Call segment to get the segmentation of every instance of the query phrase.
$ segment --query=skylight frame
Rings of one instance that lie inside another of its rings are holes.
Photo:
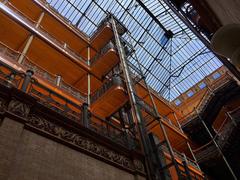
[[[111,1],[107,0],[84,1],[80,0],[47,0],[60,14],[71,21],[73,25],[74,25],[89,36],[93,35],[101,21],[110,13],[117,17],[121,23],[123,23],[128,30],[129,31],[122,36],[125,40],[130,41],[135,50],[135,57],[130,56],[128,60],[131,61],[136,67],[136,61],[139,61],[147,82],[150,86],[153,89],[166,99],[170,101],[174,100],[180,95],[199,82],[205,77],[210,74],[218,68],[222,66],[222,64],[212,52],[206,47],[204,45],[164,2],[163,0],[149,0],[141,1],[148,10],[154,15],[156,19],[153,19],[141,5],[136,1],[114,0]],[[165,34],[167,30],[171,30],[174,35],[164,46],[160,41]],[[165,30],[159,26],[159,23],[164,26]]]

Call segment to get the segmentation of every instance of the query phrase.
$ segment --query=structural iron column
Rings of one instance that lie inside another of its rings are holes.
[[[28,38],[25,46],[18,60],[18,63],[21,64],[22,64],[25,57],[34,38],[34,36],[32,33],[29,38]],[[44,12],[42,12],[39,18],[38,19],[38,20],[35,27],[37,28],[39,27],[42,20],[44,16]]]
[[[158,122],[163,133],[164,138],[166,142],[167,147],[169,151],[171,158],[171,159],[176,170],[179,178],[180,176],[181,178],[181,173],[178,165],[175,159],[173,150],[167,134],[164,126],[162,122],[161,117],[157,109],[157,107],[154,100],[152,96],[152,94],[148,85],[146,82],[145,76],[144,75],[140,64],[137,57],[136,56],[136,60],[140,70],[142,78],[146,87],[151,100],[151,102],[153,106],[155,113],[157,117],[157,119],[156,119]]]
[[[149,144],[144,128],[143,123],[141,112],[137,103],[137,101],[135,95],[135,90],[131,80],[129,69],[127,64],[126,59],[125,53],[122,46],[119,35],[117,29],[116,23],[114,17],[111,17],[111,22],[115,40],[120,59],[120,62],[123,73],[126,83],[126,85],[129,97],[130,97],[130,102],[132,107],[132,111],[134,116],[134,118],[137,123],[140,137],[145,156],[146,160],[145,162],[146,166],[147,175],[149,180],[153,179],[154,175],[154,170],[153,172],[152,164],[151,160],[149,156],[150,155]]]

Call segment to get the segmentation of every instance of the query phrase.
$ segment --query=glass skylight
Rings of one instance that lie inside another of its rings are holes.
[[[123,35],[124,39],[130,43],[135,50],[135,53],[127,59],[137,67],[137,60],[139,61],[147,82],[159,95],[170,101],[174,99],[202,80],[202,79],[223,65],[217,58],[194,34],[174,13],[164,2],[164,0],[149,0],[141,1],[135,0],[131,1],[125,0],[96,0],[92,1],[84,0],[46,0],[52,7],[88,36],[92,36],[100,23],[110,12],[121,21],[129,31]],[[167,32],[173,32],[173,37],[167,36]]]

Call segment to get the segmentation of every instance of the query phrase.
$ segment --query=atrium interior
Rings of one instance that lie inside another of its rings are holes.
[[[19,180],[47,179],[52,180],[87,179],[171,180],[240,179],[240,130],[240,3],[235,0],[201,0],[88,0],[0,0],[0,151],[0,179]]]

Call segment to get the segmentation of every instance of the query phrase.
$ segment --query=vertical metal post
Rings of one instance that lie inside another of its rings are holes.
[[[87,103],[83,103],[82,106],[82,119],[84,127],[88,128],[89,126],[89,121],[88,108],[88,104]]]
[[[21,90],[24,92],[26,92],[29,84],[31,82],[31,78],[34,73],[32,70],[27,70],[25,76],[23,83],[21,87]]]
[[[215,140],[213,136],[208,128],[206,124],[198,112],[196,108],[195,110],[202,124],[209,135],[211,139],[216,147],[218,151],[222,157],[226,165],[234,179],[237,180],[237,178],[231,167],[226,158],[222,152],[219,146]]]
[[[170,180],[171,179],[170,174],[170,173],[169,169],[164,168],[165,165],[166,167],[166,160],[164,156],[165,156],[163,151],[162,151],[161,147],[158,147],[158,143],[157,145],[154,139],[153,133],[149,133],[149,137],[152,148],[154,155],[155,168],[157,168],[158,172],[157,170],[158,179],[166,180]],[[159,171],[159,167],[164,170]]]
[[[30,35],[30,37],[29,37],[25,46],[18,60],[18,63],[21,64],[22,64],[25,57],[25,55],[26,55],[33,40],[34,36],[35,35]],[[42,20],[44,16],[44,12],[42,12],[37,22],[35,27],[37,28],[39,27]]]
[[[56,75],[56,86],[58,86],[59,87],[61,83],[62,78],[61,75]]]
[[[116,23],[113,17],[111,17],[112,28],[113,30],[114,36],[116,43],[117,49],[119,54],[121,66],[122,68],[126,83],[128,94],[130,98],[130,102],[132,107],[132,110],[133,114],[138,126],[140,138],[141,140],[144,153],[146,160],[146,165],[147,175],[149,180],[153,179],[154,173],[154,171],[153,171],[150,157],[149,142],[147,142],[146,134],[144,128],[142,120],[141,112],[139,108],[136,100],[134,87],[133,87],[131,79],[129,70],[125,57],[125,53],[121,44],[119,35],[117,29]]]
[[[89,106],[91,102],[90,103],[91,93],[91,77],[89,72],[87,75],[88,82],[88,86],[87,95],[88,93],[87,102]],[[90,46],[88,46],[87,49],[87,59],[88,59],[87,63],[90,67],[91,64],[90,63],[90,57],[91,59],[90,52]]]
[[[166,142],[167,146],[168,149],[173,163],[179,177],[181,177],[180,169],[179,168],[174,156],[174,153],[170,142],[164,126],[162,122],[161,117],[158,111],[157,107],[153,98],[149,87],[147,83],[146,84],[145,75],[144,77],[142,69],[138,60],[138,58],[136,58],[137,63],[139,67],[141,74],[142,78],[143,76],[144,83],[146,87],[151,100],[151,102],[154,108],[155,113],[157,117],[157,119],[156,119],[158,122],[160,126],[161,130],[163,133],[164,138]]]

